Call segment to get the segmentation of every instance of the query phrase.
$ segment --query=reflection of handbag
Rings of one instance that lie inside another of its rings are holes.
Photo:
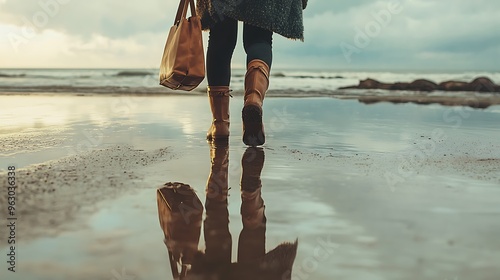
[[[165,240],[164,241],[167,247],[173,276],[176,279],[182,278],[187,272],[188,267],[192,262],[197,251],[201,229],[203,206],[193,189],[189,185],[180,183],[167,183],[157,190],[157,200],[160,225],[164,233]],[[181,264],[181,271],[179,274],[178,264]]]
[[[160,67],[160,84],[166,87],[176,90],[183,90],[190,91],[197,87],[203,80],[205,76],[205,67],[203,43],[200,18],[196,14],[194,0],[181,0],[178,9],[174,24],[171,28],[167,39]],[[186,19],[188,6],[190,6],[192,16]]]

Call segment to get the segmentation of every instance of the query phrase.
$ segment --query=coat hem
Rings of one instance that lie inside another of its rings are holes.
[[[303,33],[298,35],[285,32],[277,28],[271,28],[261,25],[257,22],[253,22],[229,15],[223,15],[232,19],[243,22],[247,24],[248,24],[271,31],[284,37],[291,40],[299,40],[304,43],[304,37]],[[204,27],[202,24],[202,30],[207,31],[209,31],[211,26],[212,26],[218,22],[219,21],[216,21],[211,18],[211,22],[209,24],[205,23]]]

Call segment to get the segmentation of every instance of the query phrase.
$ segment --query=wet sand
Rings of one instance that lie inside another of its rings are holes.
[[[432,92],[420,91],[387,90],[373,89],[347,89],[325,90],[286,90],[281,89],[270,91],[273,97],[295,98],[328,97],[357,100],[363,103],[370,104],[384,102],[388,102],[397,104],[402,103],[412,103],[422,105],[437,104],[445,106],[461,106],[484,109],[493,106],[500,105],[500,93],[488,92],[450,92],[437,90]],[[127,96],[132,97],[136,96],[163,97],[167,95],[174,96],[198,96],[206,94],[201,86],[190,92],[183,92],[175,91],[165,88],[152,88],[140,87],[136,88],[120,87],[53,87],[49,86],[45,87],[0,87],[0,92],[6,96],[20,96],[24,95],[43,96],[111,96],[122,98]],[[234,96],[241,96],[245,93],[241,90],[235,90],[230,93]]]
[[[500,212],[500,130],[498,126],[500,108],[476,109],[435,105],[395,104],[382,103],[366,105],[354,100],[342,100],[324,97],[312,98],[266,98],[265,111],[267,142],[263,149],[265,160],[261,178],[267,220],[265,248],[267,252],[284,242],[299,242],[291,279],[497,279],[500,274],[500,226],[498,219]],[[0,273],[2,279],[120,279],[127,275],[134,279],[172,279],[162,231],[159,224],[155,190],[165,182],[178,181],[191,185],[205,203],[205,188],[210,170],[210,148],[204,139],[209,113],[206,96],[119,96],[2,96],[0,139],[0,180],[6,183],[6,166],[17,166],[18,195],[18,273],[7,272],[6,262],[2,261]],[[240,188],[242,156],[247,148],[241,143],[241,95],[231,99],[231,136],[229,146],[229,228],[232,240],[232,261],[237,261],[239,237],[242,227]],[[2,256],[6,255],[6,238],[1,238]],[[6,209],[6,195],[0,197],[0,209]],[[198,249],[205,250],[203,233]]]

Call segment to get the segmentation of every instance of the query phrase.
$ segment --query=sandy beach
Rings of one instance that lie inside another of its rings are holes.
[[[466,106],[419,105],[380,98],[376,104],[368,97],[318,96],[305,98],[292,97],[278,91],[270,94],[264,105],[267,142],[263,147],[265,158],[261,179],[266,218],[266,252],[282,243],[299,241],[291,279],[399,279],[453,280],[457,279],[494,280],[500,275],[500,203],[500,138],[498,97],[484,96],[491,99],[485,109],[470,109],[470,99],[450,104]],[[17,274],[7,274],[9,246],[2,228],[0,279],[173,279],[158,218],[155,190],[166,182],[182,182],[191,185],[203,202],[210,168],[210,147],[204,139],[210,116],[206,95],[139,96],[130,94],[117,96],[92,94],[84,96],[68,95],[13,94],[0,97],[2,108],[0,112],[0,181],[6,185],[8,166],[15,166],[17,187],[16,200]],[[242,171],[241,161],[246,149],[241,140],[241,95],[237,93],[231,100],[231,135],[229,145],[229,228],[232,239],[232,260],[236,261],[238,253],[238,237],[242,229],[240,186]],[[7,195],[5,191],[0,198],[1,217],[6,217]],[[198,249],[205,251],[203,232]]]
[[[142,1],[0,0],[0,280],[493,280],[500,280],[500,70],[499,1],[416,1],[238,0]],[[227,136],[229,110],[230,136],[226,142],[208,143],[207,138],[219,140]]]

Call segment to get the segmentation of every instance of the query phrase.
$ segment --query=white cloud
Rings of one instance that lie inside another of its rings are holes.
[[[41,67],[63,67],[118,67],[131,68],[136,67],[157,68],[163,51],[163,46],[158,43],[165,39],[163,35],[149,34],[143,34],[131,37],[114,39],[98,34],[94,34],[85,39],[81,37],[50,29],[45,29],[34,37],[20,40],[18,45],[13,45],[7,40],[3,40],[0,44],[0,53],[7,54],[0,62],[0,67]],[[10,34],[22,34],[19,27],[0,25],[0,31]]]
[[[293,42],[276,35],[274,40],[275,66],[356,69],[383,68],[430,69],[434,68],[500,70],[492,57],[500,51],[500,41],[496,29],[500,24],[500,1],[478,0],[474,2],[417,0],[383,1],[354,0],[350,1],[311,0],[305,12],[305,42]],[[16,34],[21,36],[25,33],[33,34],[20,47],[21,52],[15,52],[7,36],[2,36],[0,43],[1,57],[0,67],[155,67],[159,62],[166,36],[173,19],[178,1],[149,0],[126,2],[119,0],[100,1],[96,0],[81,1],[69,0],[30,0],[24,1],[0,0],[0,31],[3,35]],[[360,29],[366,32],[367,28],[376,31],[376,36],[371,36],[368,44],[359,49],[350,62],[346,60],[339,46],[342,42],[354,45]],[[377,21],[374,15],[386,9],[388,3],[400,2],[403,12],[392,15],[389,23],[381,25],[378,31],[373,23]],[[240,40],[233,64],[240,66],[245,62]],[[59,8],[53,5],[60,2]]]

